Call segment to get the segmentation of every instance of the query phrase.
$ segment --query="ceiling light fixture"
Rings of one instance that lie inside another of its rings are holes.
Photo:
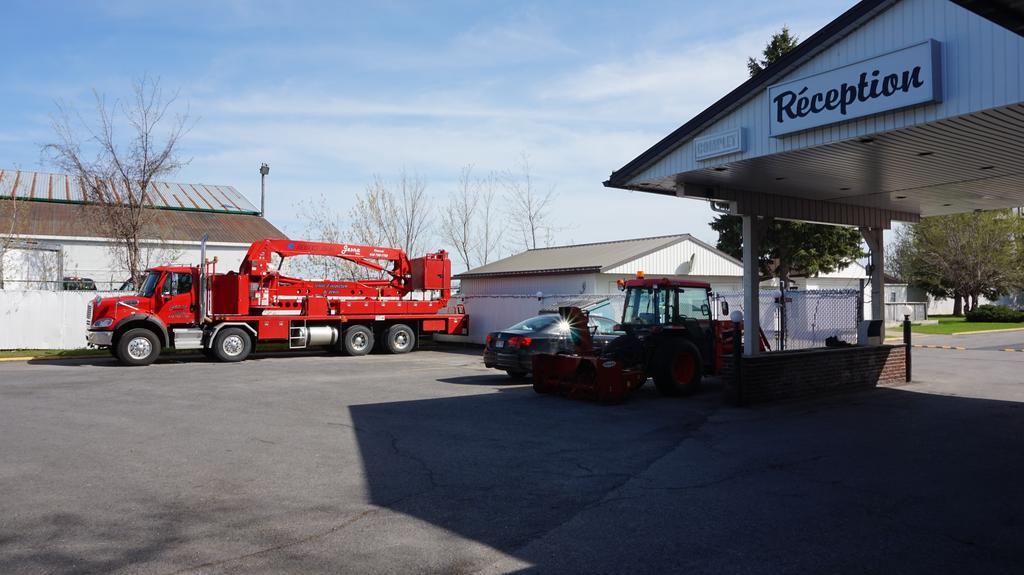
[[[775,180],[777,181],[781,181],[787,179],[784,177],[776,177]]]
[[[917,153],[917,156],[922,157],[934,155],[935,152],[931,151],[927,151],[925,152],[921,152]]]
[[[841,191],[848,191],[852,188],[846,187],[842,187],[838,189]]]
[[[863,137],[858,139],[859,142],[864,144],[868,144],[872,143],[876,141],[876,139],[872,137]]]
[[[895,195],[895,199],[900,200],[906,199],[908,197],[904,195],[897,195],[896,197]]]
[[[728,171],[726,170],[729,168],[725,167],[716,167],[712,169],[715,171],[720,172]]]
[[[991,165],[987,165],[989,166],[983,166],[978,169],[980,170],[990,170],[995,168],[995,166]]]

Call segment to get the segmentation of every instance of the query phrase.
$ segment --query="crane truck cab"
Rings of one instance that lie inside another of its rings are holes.
[[[94,299],[87,309],[88,344],[106,348],[125,365],[148,365],[158,358],[162,348],[199,350],[212,359],[228,362],[244,360],[260,342],[285,342],[290,350],[322,345],[350,355],[364,355],[376,347],[390,353],[405,353],[414,350],[418,338],[425,333],[466,334],[467,320],[461,305],[449,310],[451,265],[444,250],[410,260],[401,249],[277,239],[253,241],[237,272],[216,273],[216,260],[206,261],[204,242],[201,267],[165,266],[148,269],[136,294]],[[272,259],[306,255],[333,257],[369,270],[366,278],[347,280],[294,278],[286,276],[271,265]]]
[[[166,266],[148,269],[136,294],[107,297],[98,296],[90,302],[87,311],[88,330],[87,341],[91,345],[108,348],[116,358],[129,365],[143,365],[154,362],[159,356],[161,348],[175,346],[174,335],[187,333],[188,328],[198,328],[201,320],[195,287],[199,284],[199,269],[195,267]]]

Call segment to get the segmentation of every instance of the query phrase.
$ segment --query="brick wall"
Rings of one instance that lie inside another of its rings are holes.
[[[906,346],[877,346],[806,350],[764,353],[758,356],[741,358],[738,378],[733,360],[728,361],[722,374],[727,402],[738,405],[747,405],[772,401],[807,397],[875,387],[881,385],[905,382]]]

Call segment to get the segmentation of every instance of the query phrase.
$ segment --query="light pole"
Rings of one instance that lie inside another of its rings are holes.
[[[261,175],[261,200],[260,215],[262,218],[265,214],[265,181],[266,177],[269,173],[270,169],[268,164],[264,162],[261,165],[259,171]]]

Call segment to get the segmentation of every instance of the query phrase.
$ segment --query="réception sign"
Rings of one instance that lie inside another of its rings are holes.
[[[927,41],[863,61],[800,79],[768,87],[768,96],[770,119],[770,136],[776,137],[813,128],[925,103],[941,101],[942,95],[940,43],[934,40]]]

